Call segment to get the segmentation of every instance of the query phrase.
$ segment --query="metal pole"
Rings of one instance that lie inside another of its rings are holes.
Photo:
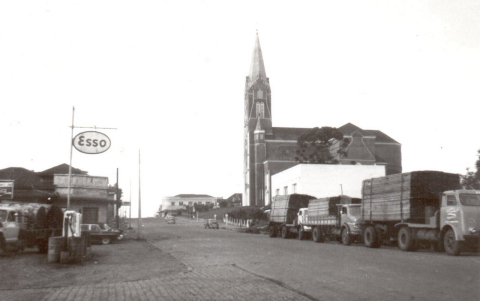
[[[120,205],[120,200],[121,196],[119,194],[119,170],[117,167],[117,171],[116,176],[117,177],[116,194],[117,198],[116,203],[116,213],[115,211],[116,219],[116,225],[117,229],[120,229],[119,224],[119,217],[118,213]]]
[[[131,190],[131,179],[130,182],[130,196],[129,201],[130,199],[129,214],[129,227],[131,230],[131,209],[132,205]]]
[[[141,183],[140,178],[141,180],[140,165],[140,149],[139,151],[139,200],[138,217],[138,224],[137,239],[140,239],[141,225]]]
[[[70,196],[71,184],[72,164],[73,144],[73,140],[74,120],[74,115],[75,109],[73,106],[72,113],[72,122],[71,131],[70,150],[70,161],[69,168],[68,183],[67,202],[67,210],[70,210]]]
[[[343,188],[342,184],[340,184],[341,190],[341,195],[343,195]]]

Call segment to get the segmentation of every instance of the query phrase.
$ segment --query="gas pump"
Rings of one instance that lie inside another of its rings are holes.
[[[64,214],[64,227],[63,236],[68,238],[69,237],[81,237],[81,232],[82,214],[79,213],[72,210],[67,210]]]

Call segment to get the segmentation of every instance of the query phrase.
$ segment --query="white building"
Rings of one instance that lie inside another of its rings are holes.
[[[310,195],[318,198],[336,196],[343,194],[352,197],[361,198],[362,184],[363,180],[373,178],[385,176],[385,166],[371,165],[336,165],[314,164],[300,164],[271,176],[272,190],[273,197],[276,195],[284,195],[297,193]],[[268,205],[271,201],[267,197]]]
[[[195,203],[204,205],[211,204],[216,205],[219,198],[207,195],[201,194],[181,194],[171,197],[166,197],[162,198],[162,203],[159,210],[160,211],[174,210],[185,209],[187,205],[192,207]]]

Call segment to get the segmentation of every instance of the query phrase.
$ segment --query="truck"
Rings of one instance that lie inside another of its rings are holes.
[[[298,213],[300,209],[308,206],[308,202],[315,197],[309,195],[297,194],[293,194],[289,195],[276,195],[270,206],[269,224],[268,227],[270,237],[277,237],[278,233],[284,238],[288,238],[298,233]]]
[[[299,240],[303,240],[309,234],[314,242],[324,242],[325,239],[339,241],[346,245],[348,245],[357,240],[361,240],[362,233],[361,210],[361,199],[357,198],[352,198],[345,195],[340,196],[309,200],[308,208],[301,208],[298,213],[297,231]]]
[[[294,195],[276,196],[271,206],[269,232],[271,237],[275,237],[280,233],[283,238],[288,238],[294,236],[301,240],[311,237],[314,242],[323,242],[327,239],[340,241],[349,246],[353,241],[361,239],[362,234],[360,211],[361,207],[359,198],[352,198],[346,195],[317,199],[314,197],[306,195]]]
[[[478,249],[480,238],[480,190],[462,190],[459,175],[435,171],[416,171],[363,180],[361,214],[364,225],[363,238],[365,246],[371,248],[378,248],[386,240],[397,243],[398,247],[404,251],[414,251],[420,243],[428,243],[437,251],[445,251],[449,255],[459,255],[464,247],[471,246]]]
[[[36,246],[38,247],[39,253],[47,254],[48,248],[48,241],[51,236],[58,236],[62,235],[63,219],[63,213],[60,208],[48,204],[28,203],[9,203],[5,204],[0,204],[0,253],[10,250],[19,251],[23,251],[26,247],[30,248]]]

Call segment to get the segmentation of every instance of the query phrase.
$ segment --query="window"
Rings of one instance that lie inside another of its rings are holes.
[[[292,185],[292,189],[293,193],[297,193],[297,184],[296,183]]]
[[[285,186],[284,189],[284,195],[288,195],[288,186]]]
[[[453,206],[457,205],[456,199],[454,195],[448,195],[447,198],[447,206]]]
[[[179,205],[183,205],[183,202],[179,202]]]
[[[264,103],[262,102],[257,102],[256,107],[257,116],[261,117],[259,118],[264,118]]]
[[[192,202],[188,202],[188,205],[191,206],[192,206],[193,203]]]
[[[276,189],[276,195],[279,195],[279,189]]]
[[[171,205],[174,206],[175,206],[175,202],[171,202]]]

